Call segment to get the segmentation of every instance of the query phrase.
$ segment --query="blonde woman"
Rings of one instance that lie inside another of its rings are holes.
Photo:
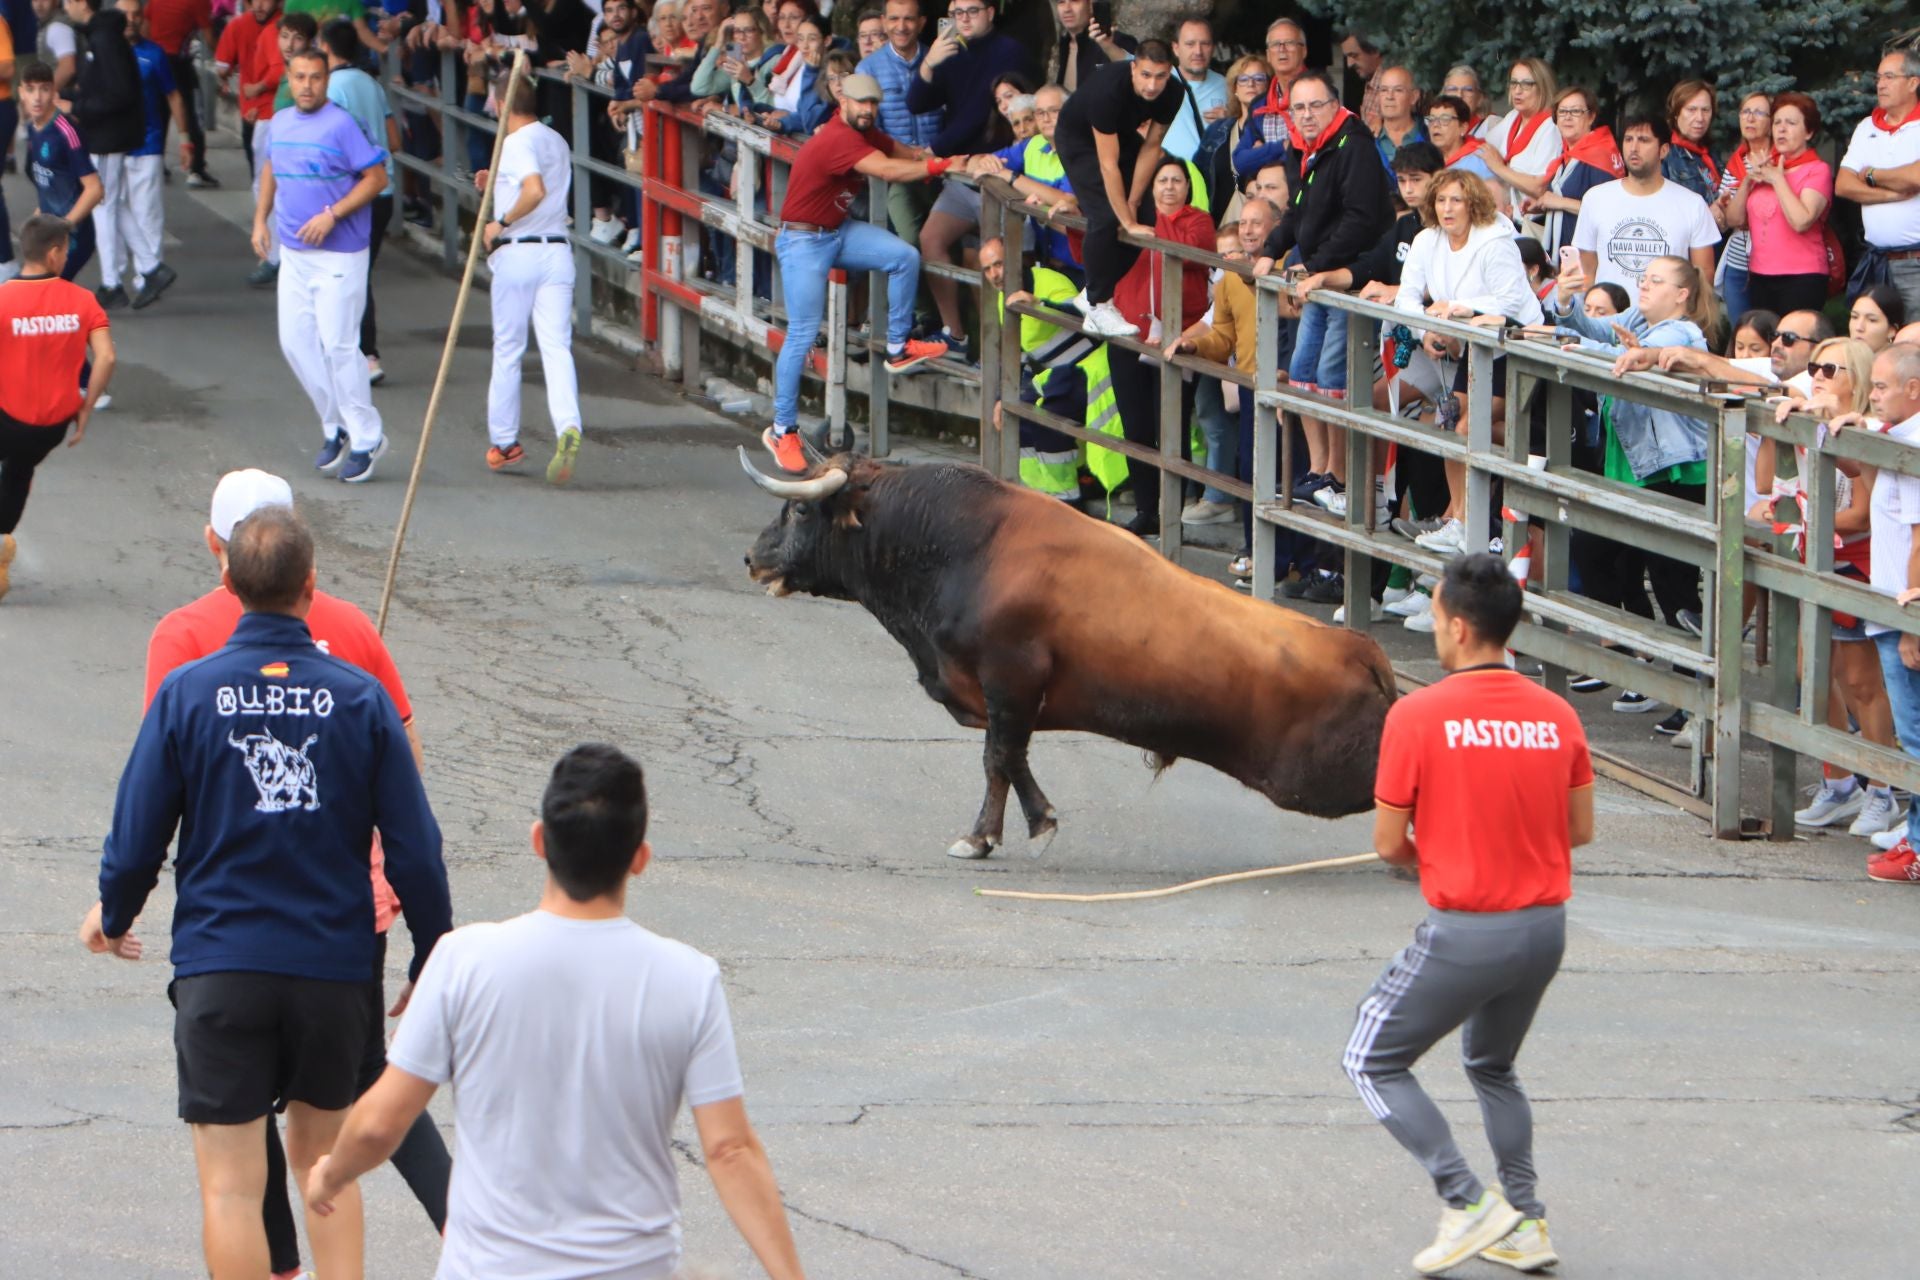
[[[1846,731],[1850,715],[1867,741],[1893,748],[1895,727],[1877,652],[1858,618],[1837,612],[1832,617],[1828,706],[1828,725]],[[1832,338],[1817,345],[1807,366],[1814,386],[1810,397],[1793,397],[1778,405],[1778,420],[1799,412],[1825,420],[1844,414],[1867,412],[1874,352],[1866,342],[1851,338]],[[1823,828],[1850,820],[1849,835],[1870,836],[1887,830],[1898,821],[1898,810],[1889,784],[1872,779],[1863,790],[1850,770],[1823,763],[1823,779],[1811,805],[1795,813],[1796,825]],[[1872,468],[1846,462],[1836,467],[1834,503],[1834,572],[1857,582],[1867,582],[1870,572],[1870,506],[1876,471]],[[1759,446],[1755,475],[1764,497],[1752,508],[1751,517],[1778,524],[1799,524],[1804,519],[1806,455],[1799,450],[1795,480],[1776,479],[1777,442],[1768,438]],[[1798,544],[1804,560],[1804,534]]]
[[[1562,153],[1565,145],[1552,117],[1552,104],[1558,93],[1553,71],[1539,58],[1525,58],[1512,64],[1507,85],[1511,112],[1492,128],[1489,146],[1480,153],[1495,175],[1518,195],[1537,198],[1546,191],[1552,166]]]
[[[1271,81],[1271,67],[1264,58],[1248,54],[1236,59],[1226,73],[1228,96],[1223,117],[1209,124],[1202,137],[1194,157],[1210,192],[1232,190],[1234,194],[1222,214],[1221,225],[1237,220],[1241,198],[1239,175],[1235,171],[1234,156],[1249,123],[1253,109],[1263,101]]]

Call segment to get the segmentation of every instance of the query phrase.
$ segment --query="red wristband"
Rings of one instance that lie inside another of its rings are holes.
[[[931,178],[941,176],[953,166],[953,159],[949,157],[935,157],[927,160],[927,176]]]

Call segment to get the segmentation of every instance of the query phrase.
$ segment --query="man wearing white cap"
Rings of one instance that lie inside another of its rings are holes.
[[[417,767],[423,760],[407,692],[386,645],[365,614],[353,604],[316,590],[306,621],[319,648],[374,675],[392,699],[409,738]],[[148,645],[145,702],[150,705],[164,678],[176,668],[225,647],[243,613],[239,599],[223,585],[167,614],[156,627]],[[293,507],[292,489],[285,479],[255,468],[226,473],[216,486],[204,538],[219,575],[225,573],[227,544],[236,525],[264,507]],[[430,1117],[422,1116],[391,1158],[437,1228],[443,1230],[451,1166],[448,1149]],[[268,1182],[265,1215],[273,1275],[301,1272],[293,1214],[287,1195],[286,1160],[276,1125],[267,1127]],[[387,931],[399,911],[399,901],[383,873],[384,855],[377,834],[371,850],[376,932],[381,936],[381,956]],[[376,1030],[369,1040],[358,1083],[364,1090],[384,1069],[384,1035]],[[390,1013],[397,1017],[407,1002],[404,993]],[[380,1008],[386,1008],[383,992],[376,992]]]

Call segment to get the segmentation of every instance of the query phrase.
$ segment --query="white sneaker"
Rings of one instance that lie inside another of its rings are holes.
[[[1437,625],[1433,611],[1429,608],[1422,612],[1405,618],[1402,625],[1407,631],[1423,634],[1431,634],[1435,632]]]
[[[1200,500],[1186,506],[1180,519],[1183,525],[1199,526],[1232,523],[1237,518],[1233,502],[1220,503]]]
[[[1087,314],[1083,327],[1086,333],[1101,337],[1135,337],[1139,331],[1137,326],[1129,322],[1110,301],[1093,307]]]
[[[1071,305],[1084,316],[1090,314],[1092,307],[1089,297],[1084,287],[1071,301]]]
[[[596,243],[603,245],[611,245],[621,238],[625,231],[624,224],[617,219],[593,219],[589,238]]]
[[[1856,837],[1866,837],[1876,835],[1890,829],[1898,820],[1899,809],[1890,789],[1869,788],[1865,805],[1847,830],[1849,834]],[[1856,786],[1856,793],[1861,789]]]
[[[1417,545],[1426,550],[1445,556],[1459,555],[1464,546],[1465,530],[1462,522],[1457,519],[1450,519],[1438,529],[1415,539]]]
[[[1387,613],[1404,619],[1428,613],[1432,610],[1432,601],[1430,596],[1423,592],[1415,591],[1400,599],[1389,602],[1385,607]]]
[[[1669,739],[1670,745],[1678,749],[1689,750],[1693,748],[1696,739],[1695,732],[1697,720],[1690,718],[1686,725],[1676,734]]]
[[[1379,602],[1372,602],[1370,613],[1370,620],[1376,622],[1383,620],[1384,612]],[[1337,626],[1344,625],[1346,620],[1346,613],[1345,606],[1341,605],[1336,610],[1332,618],[1333,625]]]
[[[1814,828],[1824,828],[1859,816],[1866,804],[1865,790],[1856,784],[1850,791],[1843,793],[1830,784],[1822,783],[1816,789],[1812,803],[1807,807],[1797,811],[1794,816],[1796,825]]]
[[[1560,1260],[1550,1241],[1545,1219],[1524,1219],[1520,1225],[1494,1245],[1481,1252],[1480,1258],[1528,1273],[1540,1271],[1557,1265]]]
[[[631,253],[639,249],[641,245],[641,237],[642,233],[639,227],[629,229],[619,248],[624,252]]]
[[[1870,843],[1880,852],[1889,852],[1907,837],[1908,829],[1908,822],[1904,820],[1884,831],[1870,836]]]
[[[1384,590],[1382,600],[1383,604],[1389,605],[1407,598],[1415,593],[1412,587],[1389,587]]]
[[[96,401],[94,407],[96,412],[100,411],[104,411],[110,408],[113,400],[113,396],[109,393],[100,395]]]
[[[1498,1191],[1487,1189],[1477,1204],[1464,1209],[1447,1208],[1442,1213],[1439,1228],[1433,1243],[1415,1255],[1412,1261],[1414,1268],[1425,1276],[1439,1274],[1502,1242],[1522,1221],[1521,1212],[1510,1205]]]

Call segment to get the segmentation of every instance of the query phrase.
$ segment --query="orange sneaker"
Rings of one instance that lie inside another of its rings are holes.
[[[910,370],[928,361],[943,358],[948,354],[949,348],[947,342],[936,340],[909,340],[901,352],[887,356],[886,366],[890,372],[898,373]]]
[[[782,470],[795,474],[805,474],[810,468],[797,428],[780,434],[770,427],[763,431],[762,441]]]
[[[487,454],[487,466],[496,471],[517,464],[524,460],[525,452],[519,443],[515,442],[503,449],[497,446],[490,447]]]

